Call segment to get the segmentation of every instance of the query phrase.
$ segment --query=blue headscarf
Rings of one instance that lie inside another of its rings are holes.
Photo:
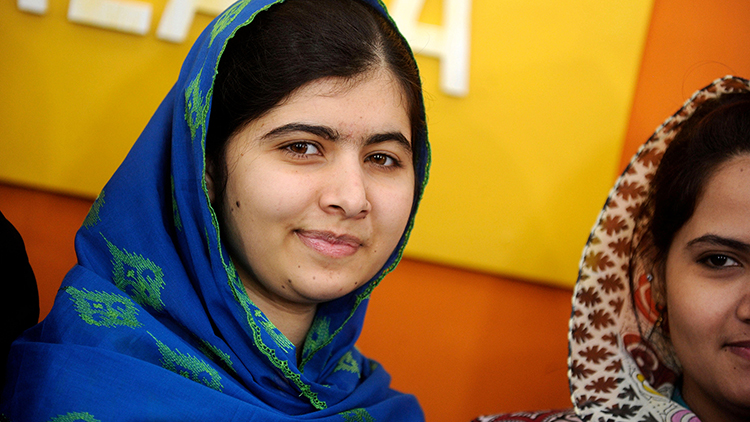
[[[295,347],[248,297],[221,241],[217,219],[210,205],[205,184],[205,142],[214,76],[222,50],[236,31],[278,0],[242,0],[217,17],[199,37],[184,63],[178,79],[124,161],[97,198],[76,237],[77,265],[66,275],[49,316],[13,344],[0,413],[11,421],[114,421],[137,420],[182,421],[419,421],[425,419],[415,398],[389,389],[390,377],[378,363],[363,356],[354,346],[361,331],[370,292],[400,260],[426,180],[429,166],[429,147],[425,132],[412,141],[421,145],[416,172],[418,192],[406,232],[384,266],[369,282],[348,295],[320,305],[298,362]],[[387,16],[382,2],[366,1]]]

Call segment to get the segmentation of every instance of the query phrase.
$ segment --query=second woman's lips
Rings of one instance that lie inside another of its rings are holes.
[[[361,240],[354,236],[348,235],[335,235],[334,233],[323,231],[318,231],[298,230],[296,233],[299,239],[306,245],[316,251],[324,255],[336,258],[344,257],[354,254],[358,250],[361,245]]]
[[[740,342],[735,342],[727,344],[728,349],[733,353],[750,361],[750,341],[738,341]]]

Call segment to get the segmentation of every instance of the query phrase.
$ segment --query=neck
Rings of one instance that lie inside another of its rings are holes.
[[[742,409],[735,405],[724,400],[720,402],[708,392],[704,391],[700,386],[688,379],[683,379],[681,394],[692,412],[696,414],[702,422],[741,422],[750,420],[750,409]]]
[[[265,315],[274,325],[296,348],[297,360],[299,361],[303,348],[304,343],[316,313],[317,303],[296,302],[282,297],[271,292],[255,281],[254,277],[241,267],[237,266],[238,275],[242,281],[248,296],[251,300]]]
[[[295,345],[298,360],[299,360],[307,334],[312,324],[317,308],[317,304],[311,304],[304,306],[283,306],[286,305],[264,300],[265,298],[252,295],[248,290],[249,297],[285,337]]]

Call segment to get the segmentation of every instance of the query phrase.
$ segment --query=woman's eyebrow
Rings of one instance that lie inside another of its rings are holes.
[[[400,144],[411,154],[412,152],[412,145],[401,132],[387,132],[374,135],[367,139],[365,145],[369,146],[370,145],[387,142],[394,141]]]
[[[712,245],[721,246],[744,252],[750,252],[750,244],[734,239],[724,237],[713,234],[707,234],[691,240],[687,243],[687,247],[689,248],[695,245],[703,243]]]
[[[273,129],[265,134],[261,139],[267,139],[272,137],[286,134],[294,132],[306,132],[328,140],[335,141],[340,137],[337,131],[329,127],[320,125],[313,125],[301,123],[289,123]]]

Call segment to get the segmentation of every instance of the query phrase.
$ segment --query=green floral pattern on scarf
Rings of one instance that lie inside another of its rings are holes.
[[[130,298],[119,295],[103,292],[95,291],[91,292],[85,289],[79,290],[73,287],[68,287],[63,290],[72,296],[70,299],[74,302],[76,310],[84,321],[91,325],[106,327],[127,326],[125,327],[136,328],[143,325],[137,320],[138,311]]]
[[[132,299],[143,306],[149,306],[158,311],[162,311],[164,304],[161,299],[161,291],[164,287],[163,270],[152,261],[137,254],[132,254],[118,248],[105,238],[112,257],[113,271],[113,279],[117,287],[130,295]]]
[[[217,371],[204,361],[189,354],[183,353],[176,349],[171,349],[152,335],[162,356],[162,366],[167,369],[193,381],[201,383],[218,391],[222,391],[221,377]]]

